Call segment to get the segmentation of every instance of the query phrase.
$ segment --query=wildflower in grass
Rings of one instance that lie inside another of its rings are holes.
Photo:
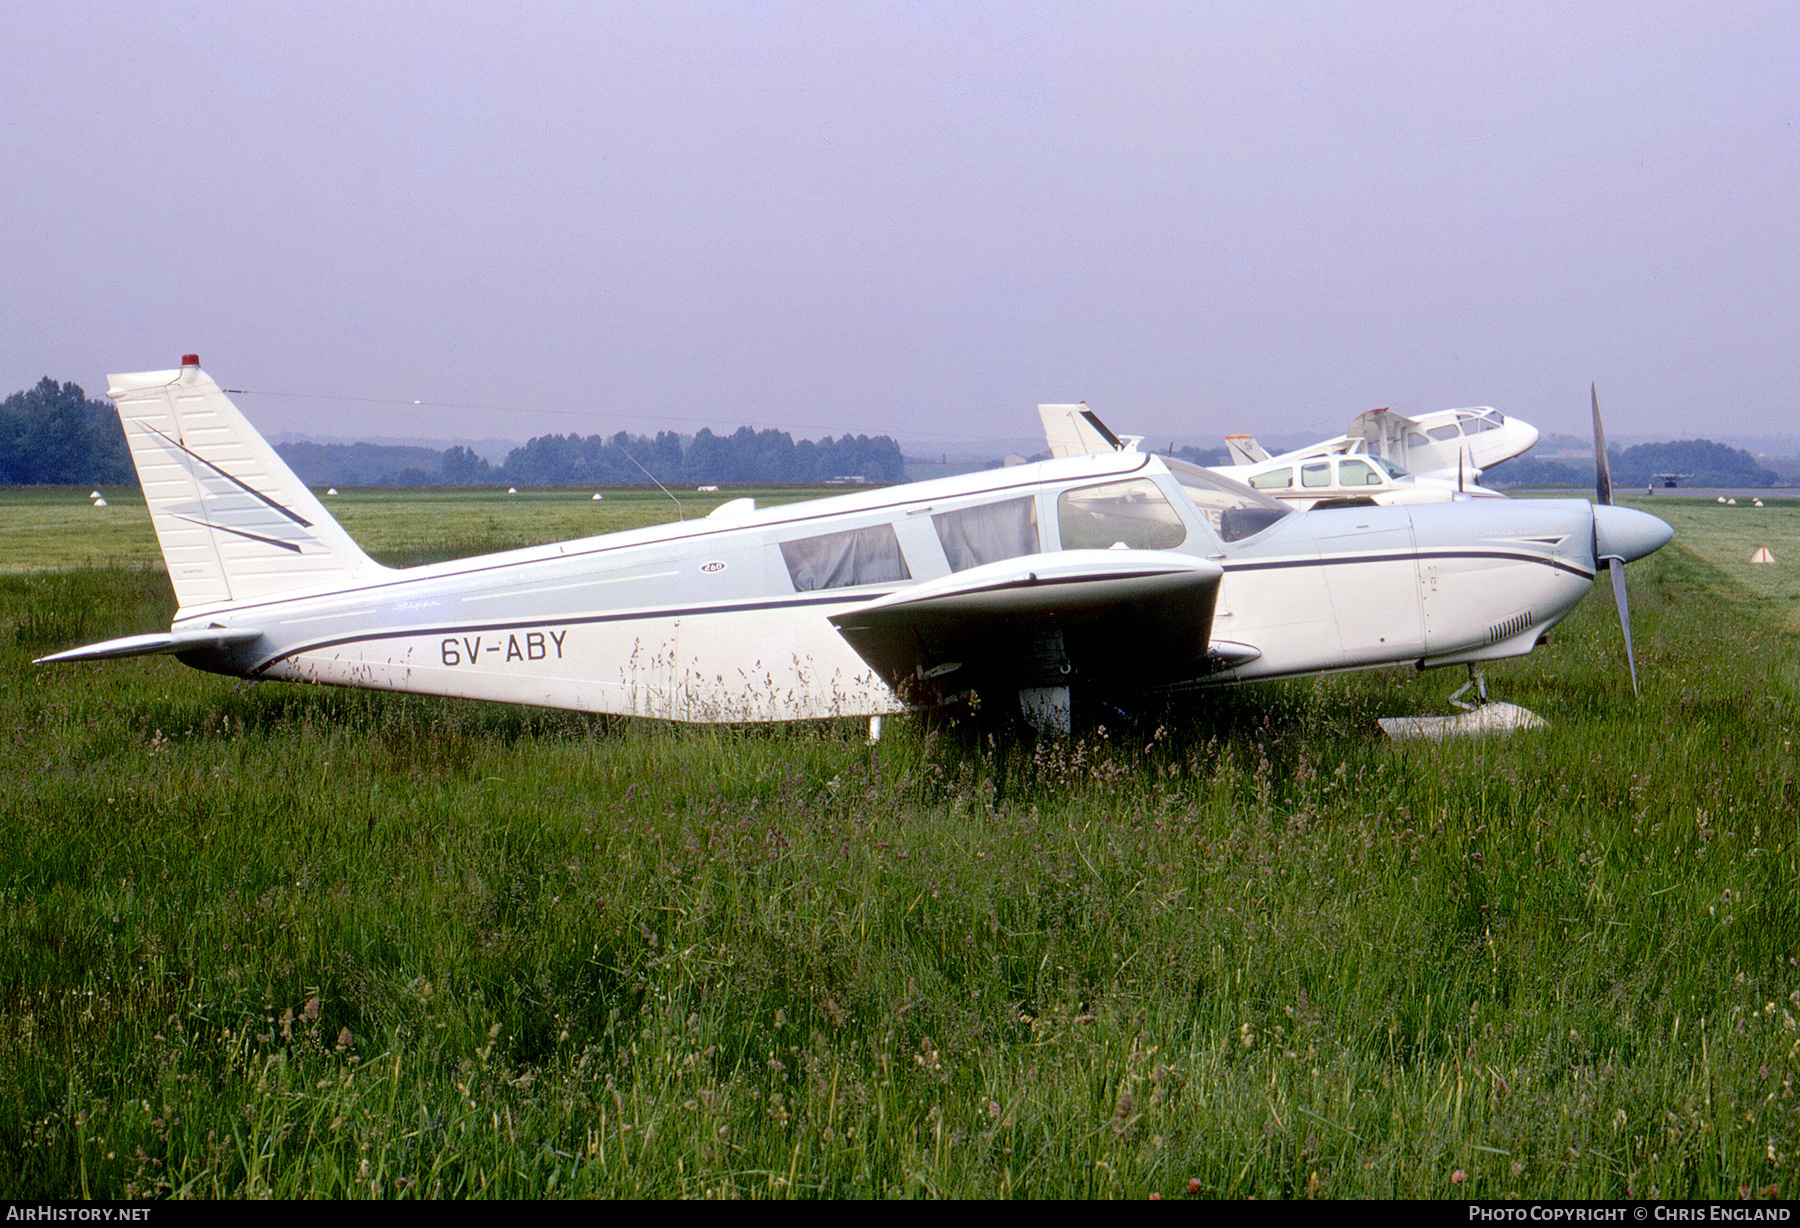
[[[1458,1169],[1453,1171],[1450,1178],[1453,1184],[1460,1185],[1467,1181],[1467,1174],[1464,1170]]]
[[[921,1039],[919,1053],[915,1055],[915,1061],[926,1073],[934,1075],[941,1075],[941,1058],[930,1037],[926,1036]]]
[[[1135,1122],[1135,1103],[1130,1091],[1126,1090],[1121,1095],[1117,1103],[1110,1124],[1116,1135],[1125,1136]]]

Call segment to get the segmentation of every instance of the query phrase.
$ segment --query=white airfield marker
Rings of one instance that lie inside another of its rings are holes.
[[[1456,737],[1503,735],[1519,730],[1541,729],[1548,726],[1544,720],[1525,708],[1496,700],[1452,716],[1380,718],[1378,724],[1386,735],[1396,741],[1418,739],[1441,740]]]

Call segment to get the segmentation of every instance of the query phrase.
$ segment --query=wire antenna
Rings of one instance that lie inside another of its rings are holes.
[[[675,502],[678,512],[678,521],[684,521],[684,514],[680,500],[652,474],[638,460],[622,447],[618,450],[644,473],[646,477]]]

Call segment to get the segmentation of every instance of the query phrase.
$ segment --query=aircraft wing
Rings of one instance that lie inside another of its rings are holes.
[[[1213,562],[1175,553],[1114,548],[1029,555],[977,567],[899,591],[829,618],[864,661],[908,702],[933,702],[948,694],[988,685],[1011,688],[1068,686],[1072,679],[1115,692],[1141,689],[1201,676],[1223,665],[1209,657],[1209,635],[1222,569]]]
[[[241,628],[208,628],[131,636],[102,642],[39,658],[35,663],[107,659],[154,654],[176,654],[246,644],[261,638],[261,630]]]
[[[1104,424],[1094,412],[1081,403],[1074,405],[1059,404],[1055,405],[1040,404],[1038,408],[1052,457],[1062,459],[1073,456],[1098,455],[1120,450],[1122,443]]]
[[[1346,433],[1350,436],[1363,438],[1374,444],[1384,438],[1399,438],[1406,429],[1419,427],[1418,421],[1385,408],[1365,412],[1354,419]]]

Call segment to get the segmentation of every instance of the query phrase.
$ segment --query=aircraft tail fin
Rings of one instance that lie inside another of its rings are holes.
[[[336,583],[363,582],[386,570],[363,552],[240,412],[214,380],[201,370],[197,356],[187,355],[180,369],[109,376],[109,394],[116,404],[181,611],[267,597]]]
[[[1253,436],[1247,435],[1225,436],[1225,441],[1233,465],[1242,465],[1255,464],[1271,459],[1270,455]]]
[[[1040,404],[1038,408],[1052,456],[1058,459],[1074,456],[1099,455],[1124,449],[1124,443],[1083,403],[1074,405],[1060,404]]]

